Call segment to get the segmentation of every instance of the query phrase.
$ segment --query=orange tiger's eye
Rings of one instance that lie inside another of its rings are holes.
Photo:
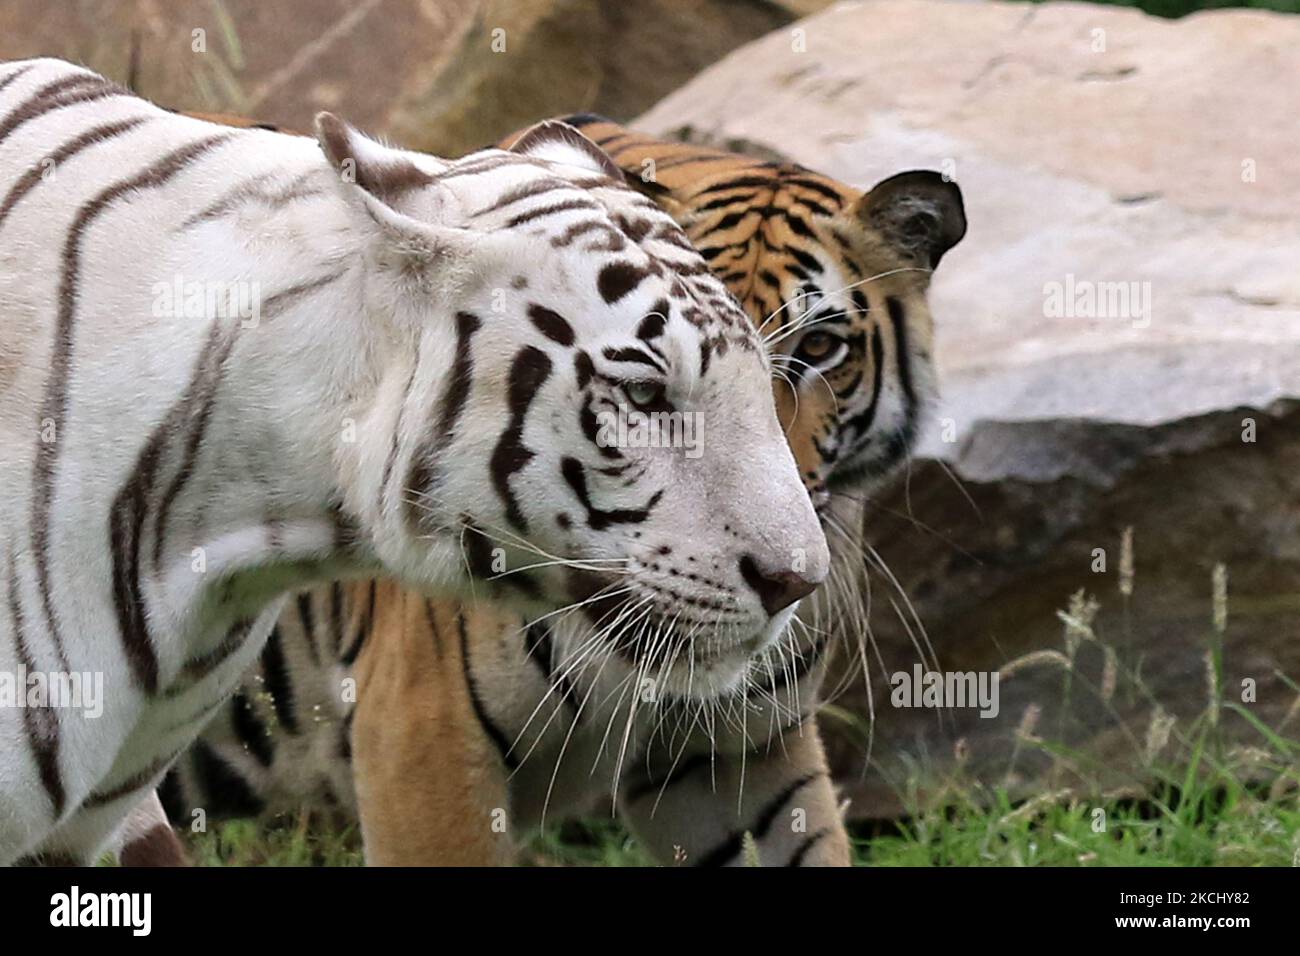
[[[825,359],[833,352],[837,343],[835,338],[830,334],[819,331],[814,331],[805,336],[800,343],[799,350],[809,359],[815,361]]]

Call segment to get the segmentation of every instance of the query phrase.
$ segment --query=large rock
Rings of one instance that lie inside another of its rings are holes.
[[[566,112],[591,111],[624,120],[638,113],[738,45],[765,34],[825,4],[828,0],[637,0],[487,0],[478,7],[472,22],[448,57],[437,62],[393,105],[392,134],[407,146],[455,155],[483,146],[541,118]]]
[[[453,156],[483,146],[520,127],[554,115],[590,109],[626,121],[736,47],[826,6],[829,0],[485,0],[316,0],[274,4],[263,0],[78,0],[7,0],[0,8],[0,60],[52,55],[81,62],[163,104],[178,109],[241,114],[290,129],[306,130],[319,109],[336,111],[360,127],[389,136],[407,146]]]
[[[656,133],[755,145],[864,186],[907,167],[947,169],[963,187],[971,230],[938,271],[933,289],[943,404],[918,461],[873,507],[867,526],[873,545],[898,578],[898,589],[877,573],[871,600],[875,720],[872,765],[862,775],[862,721],[833,736],[836,760],[861,816],[896,812],[909,778],[926,791],[953,775],[1025,790],[1060,784],[1086,790],[1145,782],[1162,759],[1174,761],[1209,699],[1205,655],[1216,639],[1211,596],[1214,565],[1227,565],[1228,619],[1223,637],[1226,698],[1273,727],[1287,720],[1297,696],[1277,674],[1300,675],[1300,408],[1284,399],[1300,395],[1300,138],[1292,89],[1300,70],[1300,18],[1250,11],[1214,12],[1169,22],[1111,6],[882,0],[834,7],[739,50],[643,115],[635,124]],[[1068,650],[1062,612],[1081,588],[1099,602],[1090,636],[1077,646],[1068,694],[1062,658],[1040,653],[1004,676],[998,718],[892,707],[883,674],[910,669],[927,637],[944,669],[990,671],[1035,652]],[[1224,709],[1217,727],[1231,744],[1268,745],[1248,719]],[[1130,527],[1134,570],[1120,590],[1121,539]],[[1064,741],[1076,752],[1069,760],[1048,760],[1038,741]],[[846,713],[868,708],[860,683],[838,702]],[[1259,756],[1240,748],[1221,752],[1223,761]],[[1241,702],[1245,678],[1255,681],[1255,701]]]
[[[869,539],[879,559],[898,577],[896,587],[879,573],[873,585],[870,619],[880,658],[872,660],[876,722],[872,771],[863,776],[863,755],[855,736],[833,735],[837,766],[854,785],[855,810],[867,816],[901,810],[897,785],[912,775],[924,789],[955,772],[961,754],[966,777],[1021,792],[1045,786],[1044,775],[1055,769],[1054,784],[1092,791],[1145,783],[1154,767],[1184,759],[1211,698],[1210,650],[1223,643],[1223,699],[1238,704],[1267,725],[1296,731],[1297,694],[1281,675],[1300,676],[1300,403],[1283,399],[1266,410],[1238,408],[1147,426],[1081,419],[978,422],[951,463],[925,460],[876,501],[868,516]],[[1001,676],[998,717],[983,719],[972,709],[933,711],[893,708],[884,675],[909,670],[919,656],[911,637],[923,645],[918,618],[944,671],[990,671],[1018,661]],[[1247,719],[1231,711],[1221,713],[1221,728],[1228,743],[1269,746]],[[1090,631],[1070,630],[1060,617],[1081,590],[1097,605]],[[1215,624],[1214,577],[1218,563],[1226,569],[1226,620],[1221,639]],[[1027,720],[1030,735],[1071,749],[1069,762],[1057,766],[1035,742],[1017,741]],[[1148,753],[1148,735],[1161,715],[1177,718],[1168,745]],[[856,687],[838,705],[863,714],[866,695]],[[1242,702],[1246,679],[1253,682],[1253,702]],[[1254,759],[1253,753],[1237,751],[1225,760]]]
[[[140,94],[173,108],[243,114],[292,129],[310,129],[312,116],[320,109],[335,110],[367,130],[385,130],[392,105],[453,47],[470,22],[476,0],[312,0],[308,3],[273,3],[262,0],[64,0],[6,0],[0,7],[0,60],[53,55],[81,62],[122,83],[132,81]]]

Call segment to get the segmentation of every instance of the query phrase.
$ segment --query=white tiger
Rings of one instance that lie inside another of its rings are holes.
[[[327,113],[317,117],[317,139],[220,127],[160,110],[88,71],[53,59],[0,65],[0,488],[0,674],[86,674],[103,682],[99,717],[53,706],[0,707],[0,860],[91,860],[234,687],[259,650],[286,589],[385,570],[424,590],[485,596],[533,614],[591,600],[654,608],[652,623],[664,635],[707,627],[675,666],[680,687],[726,691],[783,631],[797,602],[827,575],[828,549],[773,410],[768,360],[748,321],[666,214],[622,185],[606,155],[570,127],[543,124],[507,152],[489,150],[455,163],[380,146]],[[695,411],[708,428],[702,456],[675,449],[598,447],[590,416],[612,406]],[[689,559],[703,572],[689,592],[674,588],[668,573]]]

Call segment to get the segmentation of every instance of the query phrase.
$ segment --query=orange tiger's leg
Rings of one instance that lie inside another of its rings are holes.
[[[713,753],[707,748],[679,761],[680,753],[658,754],[660,765],[674,767],[670,776],[654,778],[638,772],[625,781],[620,803],[624,818],[640,841],[660,862],[702,866],[746,865],[744,834],[752,836],[759,865],[771,867],[800,866],[850,866],[852,861],[850,845],[814,717],[771,738],[756,739],[747,753]]]
[[[506,772],[497,747],[477,719],[464,672],[462,615],[472,613],[453,603],[431,602],[386,582],[380,585],[372,630],[356,664],[357,702],[352,731],[353,769],[367,864],[392,866],[425,865],[487,866],[511,864],[514,855],[512,839],[505,822],[508,805]]]

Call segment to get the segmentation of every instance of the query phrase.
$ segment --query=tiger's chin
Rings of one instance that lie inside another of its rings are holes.
[[[728,622],[695,621],[683,615],[689,608],[673,605],[637,612],[642,602],[615,586],[621,582],[585,572],[571,575],[571,596],[579,602],[589,627],[604,631],[613,656],[635,679],[638,697],[645,702],[697,701],[704,702],[741,693],[752,674],[762,671],[774,648],[785,638],[799,603],[793,604],[772,616],[759,618],[736,610]],[[582,585],[572,589],[574,581]]]
[[[794,612],[793,607],[778,614],[759,630],[748,636],[732,635],[690,639],[689,646],[682,646],[668,667],[649,668],[659,685],[655,690],[661,699],[704,703],[741,694],[754,676],[763,671],[772,651],[787,635]]]
[[[747,680],[753,656],[740,651],[710,655],[695,655],[693,660],[688,663],[675,665],[664,677],[661,690],[663,699],[703,703],[731,696],[742,691]]]

